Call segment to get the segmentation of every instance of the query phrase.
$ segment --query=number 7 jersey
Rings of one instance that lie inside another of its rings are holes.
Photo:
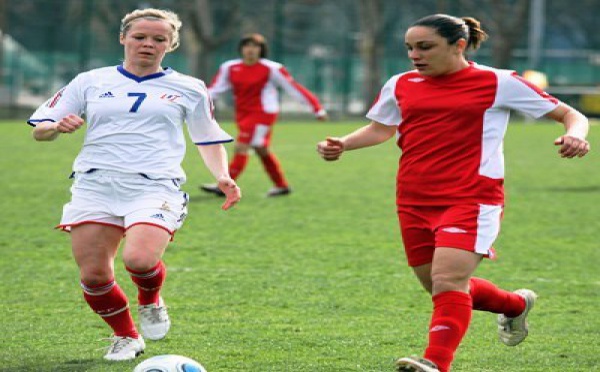
[[[85,116],[87,127],[83,146],[73,166],[74,172],[85,172],[91,169],[106,169],[129,173],[141,173],[153,179],[169,178],[184,181],[185,177],[181,164],[187,149],[182,127],[185,121],[192,141],[197,145],[206,145],[231,142],[232,138],[220,128],[213,115],[213,106],[206,87],[202,81],[167,68],[161,72],[141,77],[131,74],[121,66],[113,66],[88,71],[79,75],[36,110],[27,123],[34,126],[41,121],[58,121],[70,114]]]

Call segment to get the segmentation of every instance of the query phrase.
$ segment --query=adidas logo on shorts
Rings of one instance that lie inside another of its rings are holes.
[[[159,213],[155,214],[151,216],[150,217],[150,218],[154,218],[159,219],[165,221],[165,219],[162,213]]]
[[[106,92],[100,95],[99,98],[112,98],[116,97],[111,93],[113,92],[110,91]]]

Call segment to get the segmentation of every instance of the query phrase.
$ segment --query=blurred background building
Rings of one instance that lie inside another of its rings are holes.
[[[167,57],[165,64],[209,82],[222,61],[236,57],[236,45],[241,35],[250,32],[264,33],[270,44],[270,58],[285,64],[296,78],[319,95],[334,116],[361,115],[368,107],[387,77],[410,68],[403,42],[403,35],[408,26],[419,17],[434,13],[447,13],[459,16],[468,15],[479,18],[491,39],[471,58],[480,63],[519,71],[536,70],[546,74],[550,92],[590,114],[600,115],[600,33],[598,29],[599,0],[312,0],[0,0],[0,117],[16,117],[30,111],[80,72],[102,66],[119,64],[122,60],[122,47],[118,41],[120,19],[132,9],[147,7],[169,8],[179,13],[184,23],[181,48]],[[307,112],[291,100],[284,98],[284,109],[288,112]]]

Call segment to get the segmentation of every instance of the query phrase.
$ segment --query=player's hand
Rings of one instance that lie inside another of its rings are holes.
[[[74,114],[70,114],[57,122],[55,128],[58,132],[63,133],[72,133],[79,129],[85,123],[82,118]]]
[[[322,109],[316,113],[316,119],[320,121],[327,121],[329,120],[329,116],[327,112],[323,109]]]
[[[318,142],[317,149],[318,152],[324,160],[329,161],[333,161],[338,160],[344,151],[344,145],[340,138],[327,137],[326,141]]]
[[[563,158],[567,158],[582,157],[586,155],[590,150],[590,146],[589,142],[584,139],[573,136],[566,134],[556,139],[553,143],[557,146],[560,146],[559,153]]]
[[[218,179],[218,186],[221,191],[225,194],[226,200],[222,206],[222,210],[227,210],[234,206],[241,198],[241,191],[234,180],[229,177],[222,177]]]

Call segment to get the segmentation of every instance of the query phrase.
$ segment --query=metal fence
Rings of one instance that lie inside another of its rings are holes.
[[[425,0],[418,2],[399,0],[267,0],[260,1],[160,0],[149,1],[119,0],[0,0],[1,51],[0,56],[0,116],[18,116],[21,108],[28,110],[37,105],[81,71],[102,66],[120,64],[123,52],[117,40],[120,17],[134,8],[152,6],[172,9],[179,12],[184,22],[182,48],[166,58],[165,64],[208,81],[222,61],[236,57],[235,46],[240,35],[249,32],[263,32],[269,39],[273,58],[285,64],[299,81],[318,94],[332,113],[361,114],[373,97],[367,86],[374,72],[380,85],[388,76],[410,68],[403,44],[403,33],[412,21],[424,15],[442,11],[458,15],[470,14],[480,18],[484,27],[489,24],[490,42],[471,57],[479,63],[496,65],[505,59],[498,58],[502,42],[512,42],[507,67],[520,71],[534,67],[548,75],[551,91],[594,114],[600,94],[600,38],[595,31],[594,14],[600,13],[600,0],[583,0],[568,6],[562,0],[491,0],[455,1]],[[513,12],[504,17],[517,17],[519,5],[525,5],[527,11],[516,25],[520,28],[515,35],[508,35],[509,23],[502,24],[487,12]],[[288,111],[304,111],[300,106],[285,98],[282,106]],[[369,53],[377,53],[376,72],[366,62]],[[368,49],[369,34],[377,44],[374,48]],[[380,24],[379,29],[369,29],[369,22]]]

